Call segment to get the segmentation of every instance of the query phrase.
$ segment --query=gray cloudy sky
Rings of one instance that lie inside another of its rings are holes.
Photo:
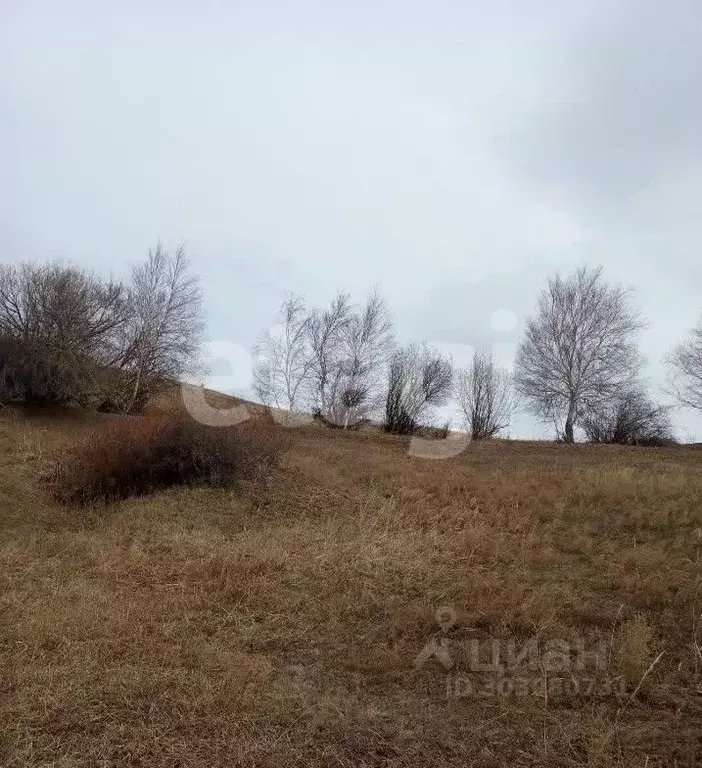
[[[654,391],[663,379],[662,356],[699,319],[702,287],[702,6],[698,0],[471,1],[245,2],[48,2],[0,0],[0,243],[3,261],[56,258],[119,274],[160,238],[169,246],[184,241],[204,285],[211,338],[248,348],[272,317],[285,291],[303,291],[311,303],[327,301],[337,288],[347,288],[360,300],[374,283],[382,286],[397,318],[399,336],[445,345],[462,362],[473,345],[491,343],[508,359],[547,274],[583,263],[603,264],[607,278],[631,284],[651,324],[641,339]],[[702,417],[680,410],[677,420],[680,436],[702,440]],[[519,417],[513,435],[540,434],[528,417]],[[238,388],[247,387],[249,372],[244,365],[231,377]]]

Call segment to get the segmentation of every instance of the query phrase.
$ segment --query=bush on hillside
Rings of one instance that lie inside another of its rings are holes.
[[[453,368],[451,360],[439,351],[426,346],[410,345],[394,351],[389,367],[387,391],[383,427],[385,431],[393,434],[410,435],[414,434],[422,422],[427,420],[435,408],[445,405],[450,397],[453,378]]]
[[[450,434],[450,422],[446,421],[441,426],[425,425],[416,427],[414,434],[421,437],[436,440],[444,440],[448,438]]]
[[[55,497],[62,502],[87,503],[97,500],[111,500],[146,494],[170,486],[186,485],[225,486],[265,474],[277,465],[286,443],[283,430],[254,420],[231,428],[208,427],[183,414],[150,414],[145,416],[122,417],[104,423],[78,444],[57,464],[50,479]]]
[[[582,425],[589,442],[659,447],[675,444],[668,408],[655,404],[645,392],[639,389],[633,389],[625,392],[611,402],[599,408],[589,410],[584,414]]]

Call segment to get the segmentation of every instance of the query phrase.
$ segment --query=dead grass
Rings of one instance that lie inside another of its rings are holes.
[[[4,766],[128,766],[208,768],[219,766],[692,766],[701,764],[702,600],[700,561],[702,451],[692,448],[643,449],[506,442],[474,445],[459,458],[436,462],[408,457],[404,440],[366,432],[347,434],[311,428],[289,430],[293,444],[278,473],[243,493],[232,489],[175,489],[105,507],[66,509],[49,504],[35,480],[85,426],[79,421],[20,417],[0,423],[0,763]],[[491,642],[526,641],[603,643],[607,668],[577,675],[598,678],[593,692],[537,688],[557,675],[543,665],[526,673],[529,689],[518,695],[496,672],[471,670],[471,640],[485,651]],[[435,659],[415,669],[415,658],[431,637],[445,641],[455,666],[448,674]],[[440,605],[451,608],[455,621],[442,632],[435,615]],[[474,694],[464,695],[469,676]]]

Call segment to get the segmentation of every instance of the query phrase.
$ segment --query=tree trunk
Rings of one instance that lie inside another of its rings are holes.
[[[141,381],[141,367],[138,367],[137,374],[131,400],[125,410],[126,413],[131,413],[133,409],[139,394],[140,387]]]
[[[576,410],[575,403],[571,401],[565,423],[564,428],[564,441],[568,443],[574,443],[574,426]]]

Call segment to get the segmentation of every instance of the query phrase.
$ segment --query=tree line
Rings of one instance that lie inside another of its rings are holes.
[[[453,401],[462,413],[464,427],[475,440],[500,436],[509,426],[516,408],[523,408],[554,427],[558,439],[572,443],[579,428],[590,441],[649,444],[672,440],[670,407],[654,402],[642,377],[643,363],[637,340],[646,323],[634,304],[631,290],[605,281],[601,268],[583,267],[566,276],[556,274],[548,279],[532,316],[528,317],[511,372],[499,364],[488,350],[477,350],[467,368],[456,369],[450,357],[428,344],[397,344],[390,307],[376,289],[360,305],[340,291],[326,307],[308,307],[301,296],[287,296],[279,311],[275,327],[263,333],[254,350],[253,388],[260,401],[290,414],[305,412],[331,427],[352,429],[374,420],[390,433],[411,434],[435,427],[437,410]],[[124,281],[102,278],[88,270],[60,263],[0,265],[0,405],[16,400],[40,404],[75,404],[107,411],[130,413],[141,411],[157,391],[201,370],[204,323],[200,281],[191,271],[183,246],[169,252],[159,243]],[[667,390],[682,405],[702,410],[702,320],[666,358],[670,374]]]
[[[191,274],[183,246],[170,253],[159,244],[142,263],[135,266],[128,281],[106,280],[89,271],[61,263],[0,265],[0,404],[15,400],[44,405],[76,404],[106,411],[139,412],[159,389],[191,372],[199,360],[204,328],[201,290],[197,277]]]
[[[309,412],[325,423],[348,430],[377,418],[388,433],[413,434],[433,424],[437,409],[454,401],[463,416],[463,426],[474,440],[498,436],[508,428],[516,409],[520,407],[553,426],[558,440],[574,442],[576,427],[582,430],[589,441],[631,444],[663,444],[673,441],[670,407],[654,402],[642,377],[643,359],[638,346],[638,334],[647,324],[633,303],[631,290],[605,281],[601,268],[583,267],[566,276],[557,274],[549,278],[519,343],[512,373],[498,363],[489,350],[477,350],[467,368],[456,370],[450,357],[427,344],[396,345],[389,308],[376,290],[363,305],[355,307],[347,293],[339,292],[327,308],[307,308],[301,296],[288,296],[279,311],[275,330],[266,332],[255,349],[254,390],[263,403],[292,412]],[[702,319],[686,341],[680,342],[666,359],[670,374],[667,390],[682,405],[702,409]]]
[[[373,291],[362,306],[355,306],[347,293],[339,292],[326,308],[307,308],[301,296],[288,296],[280,308],[274,330],[266,331],[254,351],[254,390],[263,403],[290,412],[312,413],[315,418],[331,426],[345,429],[357,427],[379,417],[386,431],[398,434],[411,434],[431,427],[436,410],[456,396],[472,435],[475,439],[492,437],[508,426],[513,406],[510,377],[486,352],[477,352],[469,368],[456,372],[450,357],[425,344],[396,345],[393,322],[388,306],[377,291]]]

